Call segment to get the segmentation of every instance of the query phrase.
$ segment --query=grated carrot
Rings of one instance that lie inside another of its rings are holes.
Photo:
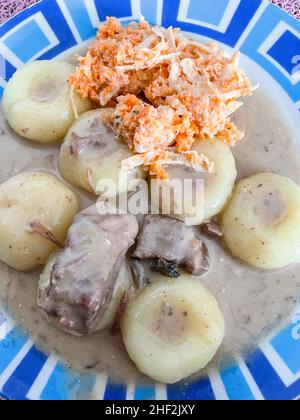
[[[110,125],[118,136],[122,137],[130,149],[140,156],[132,158],[132,165],[140,164],[148,167],[151,173],[161,178],[167,176],[162,167],[165,157],[164,152],[169,152],[168,161],[175,163],[179,160],[188,164],[186,152],[190,152],[196,139],[205,140],[215,137],[231,146],[244,137],[229,117],[243,104],[238,99],[244,96],[251,96],[254,89],[249,79],[239,64],[239,53],[235,53],[232,57],[222,51],[216,43],[203,44],[187,38],[179,29],[157,27],[151,27],[145,20],[122,27],[116,18],[107,18],[107,22],[99,28],[96,42],[92,45],[85,57],[80,57],[78,69],[70,78],[69,83],[82,97],[89,98],[101,107],[116,102],[114,114],[106,117],[106,123]],[[206,161],[207,165],[196,165],[198,170],[212,170],[212,165]],[[191,161],[205,162],[194,151],[190,157]]]

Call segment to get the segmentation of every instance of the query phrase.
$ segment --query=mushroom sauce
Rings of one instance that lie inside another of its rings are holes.
[[[274,328],[284,323],[294,310],[300,298],[300,265],[274,271],[263,271],[252,268],[232,257],[219,241],[204,237],[204,241],[208,246],[211,258],[211,266],[207,274],[199,279],[216,297],[223,312],[226,323],[226,334],[224,343],[213,363],[217,363],[236,352],[248,352]],[[30,335],[39,348],[49,354],[55,352],[71,367],[82,370],[106,371],[118,381],[125,381],[140,374],[128,357],[119,335],[113,335],[108,331],[99,332],[87,337],[80,338],[67,335],[48,323],[44,316],[37,307],[37,287],[40,270],[28,273],[19,273],[0,263],[1,278],[0,287],[0,297],[5,308]],[[300,185],[300,156],[296,143],[291,133],[280,116],[280,110],[260,92],[256,92],[253,97],[247,99],[243,108],[238,111],[235,118],[239,126],[246,134],[245,138],[232,150],[236,159],[239,180],[259,172],[271,172],[289,177]],[[28,170],[41,170],[51,172],[61,178],[57,166],[58,147],[39,146],[21,139],[9,129],[0,112],[0,139],[2,147],[0,183],[6,181],[9,177]],[[94,201],[93,197],[77,190],[83,209]],[[175,322],[187,322],[179,319],[169,323],[171,328]],[[277,212],[272,205],[275,218]],[[264,208],[257,211],[268,211]],[[153,279],[157,275],[152,273]]]

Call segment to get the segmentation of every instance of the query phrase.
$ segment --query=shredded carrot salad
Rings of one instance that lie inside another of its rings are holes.
[[[223,51],[215,43],[203,44],[187,38],[178,29],[157,27],[153,27],[143,20],[138,23],[133,22],[128,27],[122,27],[116,18],[107,18],[106,25],[100,26],[96,41],[89,50],[85,57],[78,57],[79,66],[69,80],[70,86],[82,97],[89,98],[99,106],[115,106],[115,111],[111,114],[106,114],[105,121],[127,144],[136,154],[122,163],[129,170],[141,165],[147,167],[153,175],[163,179],[168,177],[162,165],[173,164],[189,165],[198,171],[213,171],[213,165],[205,156],[192,150],[195,141],[216,138],[233,147],[244,135],[229,118],[243,104],[238,98],[252,95],[253,88],[249,79],[239,64],[239,52],[231,57]]]

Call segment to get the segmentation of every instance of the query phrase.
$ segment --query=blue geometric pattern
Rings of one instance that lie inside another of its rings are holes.
[[[270,363],[266,357],[261,351],[257,351],[252,357],[247,360],[247,364],[250,371],[265,399],[268,400],[293,400],[300,396],[300,380],[295,381],[291,386],[287,387],[284,383],[279,375]]]
[[[159,19],[158,16],[158,4],[159,0],[153,0],[150,2],[147,0],[140,0],[140,9],[141,14],[145,17],[145,19],[151,23],[157,23]]]
[[[230,2],[230,0],[214,0],[213,8],[212,5],[211,0],[203,0],[200,2],[196,0],[191,0],[187,12],[187,19],[194,20],[203,21],[209,24],[216,26],[220,24],[223,17]]]
[[[167,385],[167,395],[169,400],[189,400],[210,401],[216,399],[212,386],[208,378],[206,379],[202,379],[198,381],[190,383],[183,383],[172,385]]]
[[[292,73],[293,58],[300,55],[300,23],[288,15],[283,13],[276,7],[270,6],[265,11],[258,21],[241,48],[241,51],[250,57],[270,74],[284,89],[295,103],[300,100],[300,79],[293,78]],[[280,45],[282,49],[279,51]],[[295,68],[297,63],[294,64]]]
[[[2,375],[5,370],[22,348],[24,346],[28,339],[22,332],[19,328],[14,328],[12,331],[8,332],[4,338],[0,340],[0,375]]]
[[[33,346],[22,360],[9,378],[4,385],[2,389],[3,394],[8,396],[11,400],[13,398],[19,400],[25,400],[28,392],[32,384],[42,368],[47,358],[45,354],[42,353]]]
[[[237,364],[234,363],[227,367],[221,372],[221,378],[223,382],[224,386],[227,391],[228,398],[233,401],[238,400],[248,401],[255,400],[255,398],[240,368]]]
[[[18,31],[14,31],[6,36],[5,39],[2,39],[3,44],[8,47],[12,53],[16,56],[24,63],[30,60],[37,54],[51,45],[49,40],[45,34],[41,29],[36,20],[33,19],[28,21],[20,27]],[[31,42],[32,38],[36,40],[35,43]]]
[[[80,0],[62,0],[58,2],[58,3],[64,15],[70,26],[73,30],[77,41],[80,42],[80,40],[84,41],[94,36],[96,32],[96,26],[93,22],[91,17],[84,3]]]
[[[300,377],[300,319],[300,314],[294,317],[291,324],[287,326],[287,328],[282,331],[271,340],[271,344],[281,358],[285,363],[293,375],[297,375]]]
[[[0,99],[7,82],[19,66],[33,59],[51,59],[79,43],[93,37],[100,22],[104,21],[107,15],[119,17],[124,24],[131,20],[137,20],[140,12],[152,23],[175,27],[219,41],[233,48],[237,47],[272,77],[274,85],[281,86],[288,96],[290,109],[300,109],[300,23],[278,9],[262,0],[174,0],[43,0],[0,27]],[[105,376],[79,373],[69,369],[53,355],[48,358],[36,348],[27,335],[14,325],[8,316],[0,312],[0,391],[7,399],[78,400],[92,397],[113,400],[131,398],[148,400],[165,397],[171,400],[186,399],[208,400],[223,399],[235,400],[274,399],[294,399],[300,396],[300,313],[296,314],[289,325],[269,339],[245,361],[238,357],[228,367],[197,381],[166,386],[147,381],[133,385],[117,384]]]
[[[113,381],[112,380],[108,380],[105,391],[104,398],[105,400],[109,400],[114,401],[112,400],[117,400],[121,401],[122,400],[126,400],[126,391],[127,387],[125,385],[121,384],[117,384]]]
[[[52,400],[71,400],[86,399],[90,396],[94,386],[95,382],[95,376],[86,374],[79,374],[69,369],[65,366],[60,363],[58,363],[45,386],[40,396],[41,400],[51,401]]]
[[[196,16],[192,19],[187,18],[191,15],[191,10],[195,9],[197,0],[186,0],[181,2],[180,0],[165,0],[163,12],[163,26],[177,26],[186,31],[202,35],[224,43],[232,47],[234,47],[238,41],[248,25],[261,4],[263,0],[230,0],[227,2],[222,1],[222,9],[227,5],[225,9],[224,22],[221,28],[213,28],[211,24],[212,18],[207,12],[200,21]],[[209,13],[211,13],[215,10],[212,6]],[[197,3],[202,3],[202,1]]]
[[[100,20],[101,21],[105,21],[106,17],[109,16],[114,16],[119,18],[123,18],[130,19],[134,14],[132,9],[132,5],[130,0],[122,0],[121,2],[101,0],[96,2],[95,2],[98,13]]]
[[[299,56],[300,50],[300,38],[296,36],[290,31],[286,30],[282,36],[278,40],[267,52],[269,56],[270,56],[280,65],[285,68],[288,73],[292,75],[295,68],[295,64],[293,61],[293,57]]]
[[[149,383],[147,384],[140,384],[136,385],[136,386],[134,394],[134,400],[155,400],[155,396],[156,396],[155,392],[155,388],[154,384]]]

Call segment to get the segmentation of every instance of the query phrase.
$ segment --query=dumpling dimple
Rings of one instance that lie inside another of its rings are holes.
[[[280,191],[276,189],[272,192],[269,191],[268,186],[266,192],[262,183],[258,194],[255,195],[254,207],[253,208],[254,214],[261,218],[262,221],[268,226],[275,226],[279,224],[284,220],[286,216],[288,211],[288,207],[284,197]]]

